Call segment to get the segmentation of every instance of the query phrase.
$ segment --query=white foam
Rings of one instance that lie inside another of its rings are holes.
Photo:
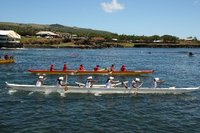
[[[18,91],[16,90],[10,90],[9,89],[8,94],[12,95]]]
[[[62,97],[66,97],[65,93],[60,93],[61,98]]]
[[[98,93],[94,93],[94,96],[102,96]]]
[[[33,94],[35,92],[29,92],[28,94],[29,96]]]
[[[45,95],[47,95],[51,93],[52,91],[47,89],[46,91],[45,89]]]

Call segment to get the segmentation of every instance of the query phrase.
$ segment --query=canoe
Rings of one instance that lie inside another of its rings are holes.
[[[60,75],[73,75],[77,72],[74,70],[65,70],[67,71],[59,70],[52,70],[54,71],[46,70],[37,70],[29,69],[28,71],[34,74],[52,74],[57,75],[55,74]]]
[[[3,59],[0,59],[0,64],[1,64],[14,63],[16,61],[12,59],[5,60]]]
[[[34,85],[16,84],[14,84],[8,83],[6,81],[7,89],[12,90],[19,91],[17,90],[23,91],[34,92],[53,93],[65,93],[63,94],[70,93],[74,93],[87,94],[85,93],[96,94],[133,94],[137,93],[138,94],[179,94],[186,93],[194,91],[200,90],[200,88],[199,87],[183,88],[177,88],[173,87],[165,88],[140,88],[136,90],[134,89],[130,89],[123,87],[114,87],[110,88],[100,87],[86,88],[84,87],[74,86],[60,87],[55,86],[45,85],[38,87]]]
[[[65,74],[70,75],[91,75],[89,74],[94,75],[136,75],[151,74],[155,71],[153,70],[141,70],[125,71],[110,71],[110,72],[106,70],[100,71],[87,70],[85,71],[69,70],[64,71],[62,70],[52,70],[54,71],[46,70],[37,70],[29,69],[28,71],[35,74],[56,74],[67,75]]]

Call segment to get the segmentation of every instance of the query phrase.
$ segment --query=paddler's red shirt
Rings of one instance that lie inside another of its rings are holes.
[[[64,64],[63,69],[63,71],[66,71],[67,70],[67,66],[68,65]]]
[[[99,67],[97,65],[94,69],[94,71],[98,71],[99,69]]]
[[[126,67],[121,67],[121,71],[126,71]]]
[[[85,70],[83,66],[80,66],[79,69],[79,71],[84,71]]]
[[[54,66],[53,63],[50,67],[50,71],[53,71],[54,70]]]

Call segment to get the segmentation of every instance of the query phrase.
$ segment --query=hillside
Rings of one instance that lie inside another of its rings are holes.
[[[0,22],[0,30],[13,30],[23,36],[20,43],[25,47],[62,47],[85,48],[97,48],[120,47],[200,47],[200,41],[195,37],[188,41],[189,40],[182,40],[175,36],[169,35],[165,35],[161,36],[157,35],[148,36],[126,35],[123,34],[121,35],[106,31],[75,27],[71,27],[58,24],[51,24],[49,25],[35,24],[13,23],[9,22]],[[36,37],[36,33],[40,31],[51,31],[60,35],[62,35],[58,38],[40,38]],[[78,38],[66,37],[67,32],[71,35],[76,34]]]
[[[112,36],[116,34],[110,32],[98,30],[88,29],[84,28],[74,27],[65,26],[58,24],[45,25],[39,24],[30,24],[16,23],[4,22],[0,22],[0,29],[3,30],[13,30],[17,32],[18,33],[23,36],[28,35],[32,36],[39,31],[47,31],[60,32],[73,34],[77,34],[79,36],[91,35],[94,36],[107,36],[111,35]]]

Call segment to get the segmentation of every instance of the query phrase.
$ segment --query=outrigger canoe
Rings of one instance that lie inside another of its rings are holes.
[[[59,70],[52,70],[54,71],[46,70],[37,70],[29,69],[28,71],[35,74],[56,74],[67,75],[65,74],[70,75],[91,75],[89,74],[94,75],[136,75],[151,74],[155,71],[153,70],[141,70],[125,71],[109,71],[105,70],[99,71],[87,70],[83,71],[73,70],[65,70],[67,71]]]
[[[70,93],[74,93],[87,94],[85,93],[96,94],[133,94],[137,93],[138,94],[179,94],[186,93],[194,91],[200,90],[200,88],[199,87],[183,88],[177,88],[173,87],[165,88],[144,88],[134,89],[130,89],[123,87],[116,87],[108,88],[96,86],[97,87],[88,88],[76,86],[69,86],[61,87],[45,85],[38,87],[34,85],[16,84],[14,84],[8,83],[6,81],[7,89],[16,91],[20,90],[21,91],[35,92],[52,93],[65,93],[63,94]]]
[[[2,59],[0,59],[0,64],[1,64],[14,63],[16,61],[12,59],[6,59],[8,60]]]

